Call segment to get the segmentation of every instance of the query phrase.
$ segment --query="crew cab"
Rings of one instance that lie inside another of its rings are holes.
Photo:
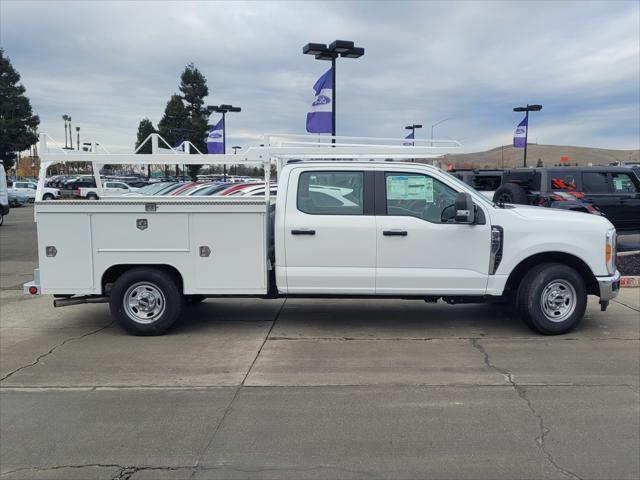
[[[27,294],[54,294],[56,306],[108,301],[113,316],[132,334],[155,335],[167,332],[186,306],[208,297],[227,296],[273,298],[280,297],[401,298],[448,302],[514,302],[523,321],[542,334],[562,334],[574,328],[584,315],[588,295],[598,295],[603,310],[618,293],[620,275],[616,268],[616,230],[605,217],[534,207],[495,203],[451,175],[427,164],[375,160],[423,158],[434,151],[428,147],[372,147],[371,141],[357,148],[350,139],[344,146],[338,143],[303,146],[300,140],[292,147],[267,145],[248,149],[242,154],[211,160],[192,155],[184,162],[220,164],[262,162],[266,172],[264,196],[162,197],[132,197],[36,204],[39,262],[35,280],[23,286]],[[278,164],[278,194],[274,205],[270,200],[270,161]],[[78,155],[78,160],[117,164],[138,161],[135,156],[104,159]],[[146,155],[145,162],[166,163],[167,155]],[[60,157],[52,155],[43,168]]]
[[[82,198],[93,199],[97,199],[101,196],[116,196],[135,192],[139,189],[123,182],[113,181],[104,181],[101,193],[97,187],[81,187],[77,189],[77,196]]]

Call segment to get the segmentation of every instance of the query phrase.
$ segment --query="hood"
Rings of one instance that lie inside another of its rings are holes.
[[[579,223],[583,225],[589,224],[606,228],[606,229],[614,227],[605,217],[588,213],[576,211],[524,205],[511,205],[503,209],[497,208],[493,211],[499,212],[498,216],[507,215],[512,217],[517,216],[524,220],[546,222],[552,224],[560,223],[564,224]]]

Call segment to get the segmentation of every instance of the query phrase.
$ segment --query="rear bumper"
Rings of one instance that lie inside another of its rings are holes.
[[[23,284],[23,295],[40,295],[41,291],[40,280],[40,276],[39,269],[34,269],[34,280],[30,282]],[[34,287],[35,291],[31,291]]]
[[[605,277],[596,277],[599,287],[599,296],[601,301],[608,301],[614,298],[618,295],[620,287],[620,280],[621,276],[620,272],[616,270],[615,274],[611,276]]]

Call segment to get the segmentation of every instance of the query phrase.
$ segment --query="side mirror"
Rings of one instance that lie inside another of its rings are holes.
[[[458,223],[469,224],[473,224],[475,220],[475,207],[473,202],[472,197],[469,193],[459,192],[456,198],[455,205],[455,222]]]

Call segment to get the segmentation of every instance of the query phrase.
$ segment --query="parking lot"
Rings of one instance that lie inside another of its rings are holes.
[[[50,297],[23,298],[20,285],[31,278],[37,260],[32,207],[12,210],[0,232],[0,422],[0,479],[65,479],[344,478],[464,478],[637,479],[640,473],[640,290],[626,288],[604,313],[593,297],[582,325],[568,336],[545,337],[532,333],[506,308],[482,305],[449,305],[400,300],[271,300],[211,299],[188,309],[180,323],[163,337],[132,337],[114,324],[104,303],[54,309]]]

